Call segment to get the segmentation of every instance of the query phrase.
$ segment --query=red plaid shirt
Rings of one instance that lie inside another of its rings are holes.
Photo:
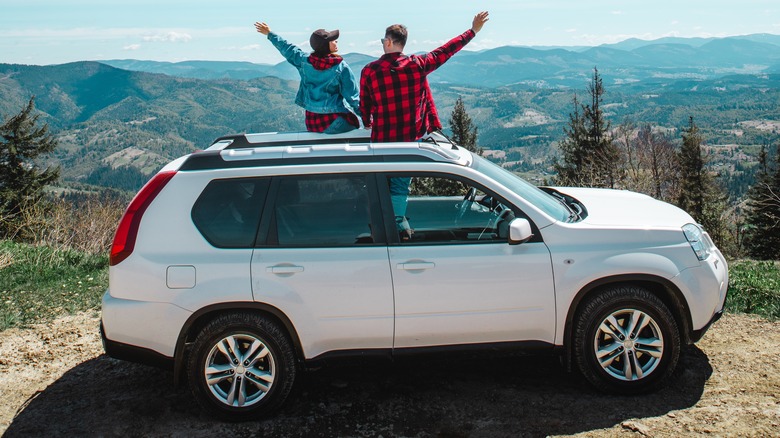
[[[364,67],[361,74],[360,95],[360,110],[364,126],[372,127],[371,142],[414,141],[428,133],[442,128],[427,79],[427,75],[437,69],[475,37],[475,33],[470,29],[426,55],[415,55],[407,56],[401,53],[388,53]]]
[[[324,132],[339,116],[344,117],[346,121],[357,128],[360,127],[358,117],[351,113],[332,113],[322,114],[305,111],[305,124],[308,132]]]

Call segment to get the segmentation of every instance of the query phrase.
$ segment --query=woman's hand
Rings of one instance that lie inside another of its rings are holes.
[[[265,23],[263,22],[257,22],[256,21],[255,26],[258,32],[264,35],[268,35],[271,31],[270,27]]]

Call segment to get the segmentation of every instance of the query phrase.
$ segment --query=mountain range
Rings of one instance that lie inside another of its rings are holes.
[[[780,130],[780,36],[755,35],[739,38],[643,41],[629,40],[617,45],[577,49],[504,47],[478,52],[461,52],[429,77],[445,130],[456,99],[461,98],[478,131],[480,147],[500,151],[507,161],[522,164],[520,170],[544,174],[555,154],[555,143],[563,137],[575,94],[582,101],[596,66],[607,89],[601,105],[613,127],[626,121],[652,125],[674,135],[693,116],[710,146],[723,145],[722,151],[754,162],[760,144],[776,144]],[[112,180],[135,181],[121,187],[132,191],[152,173],[173,158],[207,146],[217,137],[233,133],[304,130],[303,110],[292,103],[298,86],[297,73],[286,62],[274,65],[196,61],[177,63],[128,60],[95,62],[88,61],[46,66],[0,64],[0,115],[4,119],[19,112],[33,95],[36,107],[57,138],[60,145],[49,160],[63,167],[63,177],[67,182],[112,185]],[[359,54],[344,55],[356,72],[374,58]],[[733,159],[726,156],[710,160],[733,169]],[[747,153],[734,155],[737,149]]]
[[[581,86],[588,70],[597,66],[606,80],[639,81],[659,77],[691,77],[699,79],[709,79],[735,73],[780,73],[780,35],[756,34],[746,36],[722,38],[666,38],[650,41],[631,39],[619,43],[585,48],[556,48],[507,46],[476,52],[464,50],[445,64],[430,78],[432,82],[495,87],[519,83],[530,83],[536,86],[557,87]],[[132,60],[108,60],[100,62],[122,69],[201,79],[248,79],[271,76],[292,80],[298,79],[297,71],[285,61],[274,65],[244,62],[188,61],[176,63]],[[350,53],[343,56],[357,76],[362,67],[376,58],[364,54]],[[274,50],[269,42],[267,50]]]

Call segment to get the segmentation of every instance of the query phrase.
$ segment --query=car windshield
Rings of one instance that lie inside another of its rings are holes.
[[[473,154],[474,156],[472,167],[490,177],[514,192],[556,220],[567,221],[571,215],[571,211],[562,203],[559,200],[525,180],[488,160]]]

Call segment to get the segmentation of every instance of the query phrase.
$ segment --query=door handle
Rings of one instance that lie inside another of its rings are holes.
[[[397,269],[408,270],[424,270],[431,269],[435,268],[435,263],[431,262],[408,262],[402,263],[397,264]]]
[[[266,272],[277,274],[292,274],[299,273],[304,271],[304,266],[288,265],[278,265],[276,266],[270,266],[266,268]]]

